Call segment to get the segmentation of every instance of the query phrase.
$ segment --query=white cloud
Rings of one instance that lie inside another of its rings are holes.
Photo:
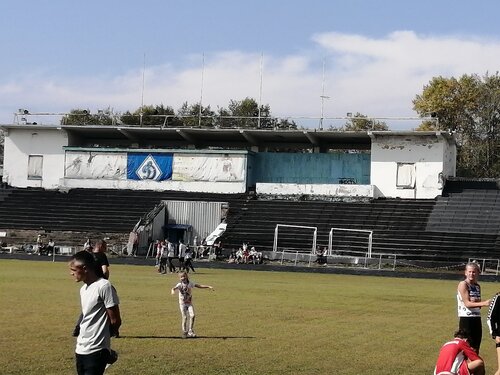
[[[412,100],[434,76],[459,76],[463,74],[497,72],[500,56],[500,41],[460,36],[422,36],[410,31],[398,31],[381,38],[371,38],[366,36],[333,32],[314,35],[310,51],[290,56],[263,55],[262,102],[270,104],[273,114],[281,116],[302,116],[319,117],[321,108],[322,72],[323,55],[325,63],[325,94],[332,98],[324,100],[324,114],[328,117],[342,117],[348,112],[360,112],[370,116],[390,117],[401,116],[416,116],[412,109]],[[39,112],[66,112],[73,108],[87,108],[94,110],[110,106],[117,111],[134,110],[141,105],[142,89],[142,67],[137,67],[126,74],[114,77],[68,77],[45,76],[42,69],[21,80],[0,83],[0,123],[12,122],[12,113],[20,107]],[[225,51],[206,55],[203,73],[203,103],[215,109],[219,106],[227,107],[230,99],[239,100],[249,96],[259,100],[261,54],[238,51]],[[184,102],[193,103],[200,101],[202,85],[202,60],[200,56],[186,56],[182,63],[167,62],[163,65],[149,66],[145,70],[144,104],[168,104],[176,109]],[[406,128],[400,122],[395,128]]]

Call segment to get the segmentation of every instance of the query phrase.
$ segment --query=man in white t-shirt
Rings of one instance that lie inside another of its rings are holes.
[[[85,375],[89,374],[98,375],[103,374],[107,364],[113,363],[116,359],[116,352],[111,350],[111,331],[117,331],[121,324],[119,301],[116,291],[109,281],[101,277],[97,270],[100,266],[89,251],[80,251],[71,257],[69,264],[70,272],[76,282],[84,282],[80,290],[82,313],[82,319],[80,323],[80,332],[78,336],[75,350],[76,356],[76,366],[78,375]]]

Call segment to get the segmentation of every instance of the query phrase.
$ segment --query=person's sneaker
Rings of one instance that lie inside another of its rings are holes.
[[[196,338],[196,334],[191,330],[190,330],[187,335],[189,338]]]
[[[110,355],[107,363],[111,365],[111,364],[115,363],[118,359],[118,353],[114,350],[110,349]]]
[[[110,348],[110,353],[105,369],[106,369],[113,364],[118,360],[118,353],[115,351],[111,349]]]
[[[183,333],[181,337],[184,339],[186,339],[188,337],[188,333],[184,332]]]

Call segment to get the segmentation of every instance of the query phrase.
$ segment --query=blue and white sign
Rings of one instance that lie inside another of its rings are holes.
[[[172,175],[172,168],[173,154],[166,154],[136,153],[127,153],[127,178],[133,180],[144,180],[161,181],[171,179]]]

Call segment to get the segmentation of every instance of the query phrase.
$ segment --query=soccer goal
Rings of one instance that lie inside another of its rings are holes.
[[[279,251],[281,254],[281,263],[285,260],[291,260],[295,262],[295,264],[299,261],[306,261],[305,256],[315,252],[317,240],[317,227],[282,224],[277,224],[275,228],[273,248],[273,251],[276,255]]]
[[[373,231],[371,230],[354,229],[336,228],[331,228],[329,234],[328,255],[336,255],[339,251],[348,252],[355,252],[361,250],[366,253],[367,258],[372,258],[372,253]],[[343,244],[339,241],[334,243],[334,236],[335,232],[339,233],[339,231],[343,233],[342,237],[349,241],[349,246]]]

